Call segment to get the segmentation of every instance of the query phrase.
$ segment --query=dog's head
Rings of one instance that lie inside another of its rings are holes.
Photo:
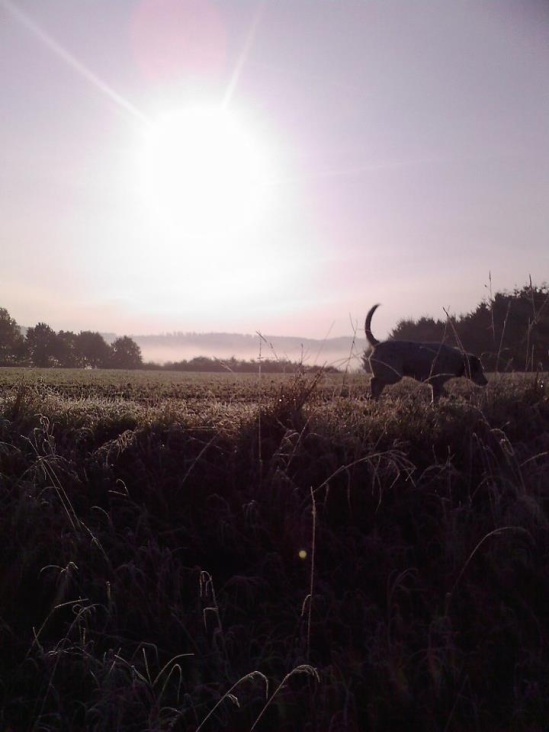
[[[463,371],[462,375],[468,378],[477,385],[482,386],[487,386],[488,381],[484,373],[480,359],[476,356],[471,354],[464,354],[463,361]]]

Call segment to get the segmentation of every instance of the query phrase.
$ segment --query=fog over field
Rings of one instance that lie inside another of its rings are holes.
[[[187,360],[200,356],[222,359],[228,359],[232,357],[243,360],[274,359],[289,360],[313,365],[334,366],[338,368],[357,369],[361,367],[361,356],[367,345],[363,334],[357,334],[357,338],[349,337],[327,338],[323,340],[294,337],[269,336],[261,334],[248,335],[229,333],[171,333],[173,334],[132,336],[141,349],[144,361],[159,363]],[[115,336],[105,335],[106,340],[114,340]]]

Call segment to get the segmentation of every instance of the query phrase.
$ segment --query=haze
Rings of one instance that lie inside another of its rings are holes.
[[[55,329],[150,334],[171,331],[237,332],[322,338],[351,334],[375,301],[384,305],[376,315],[376,333],[380,338],[402,317],[444,317],[443,307],[457,314],[471,311],[488,292],[489,274],[495,291],[549,280],[549,7],[544,0],[169,0],[0,0],[0,157],[1,246],[0,303],[22,326],[45,322]],[[195,141],[182,124],[183,148],[175,140],[163,155],[177,167],[163,174],[163,187],[147,193],[154,176],[146,166],[146,134],[162,119],[194,109],[221,109],[238,122],[242,150],[225,133]],[[189,148],[205,150],[191,168]],[[216,152],[210,168],[203,168],[208,149]]]

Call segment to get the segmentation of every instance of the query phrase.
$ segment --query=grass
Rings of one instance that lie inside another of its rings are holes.
[[[454,381],[451,397],[432,407],[426,390],[412,382],[397,385],[376,404],[364,399],[367,376],[194,375],[145,372],[34,371],[3,368],[0,372],[0,679],[0,728],[7,731],[301,730],[306,731],[456,730],[543,731],[549,718],[549,391],[541,376],[494,375],[485,392]]]

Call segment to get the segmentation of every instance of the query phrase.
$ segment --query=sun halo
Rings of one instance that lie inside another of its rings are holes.
[[[202,240],[220,237],[226,238],[248,229],[260,220],[266,209],[272,188],[272,174],[269,157],[264,146],[245,122],[224,107],[199,106],[182,109],[161,115],[146,127],[142,148],[140,170],[141,189],[147,203],[163,225],[180,235]]]

